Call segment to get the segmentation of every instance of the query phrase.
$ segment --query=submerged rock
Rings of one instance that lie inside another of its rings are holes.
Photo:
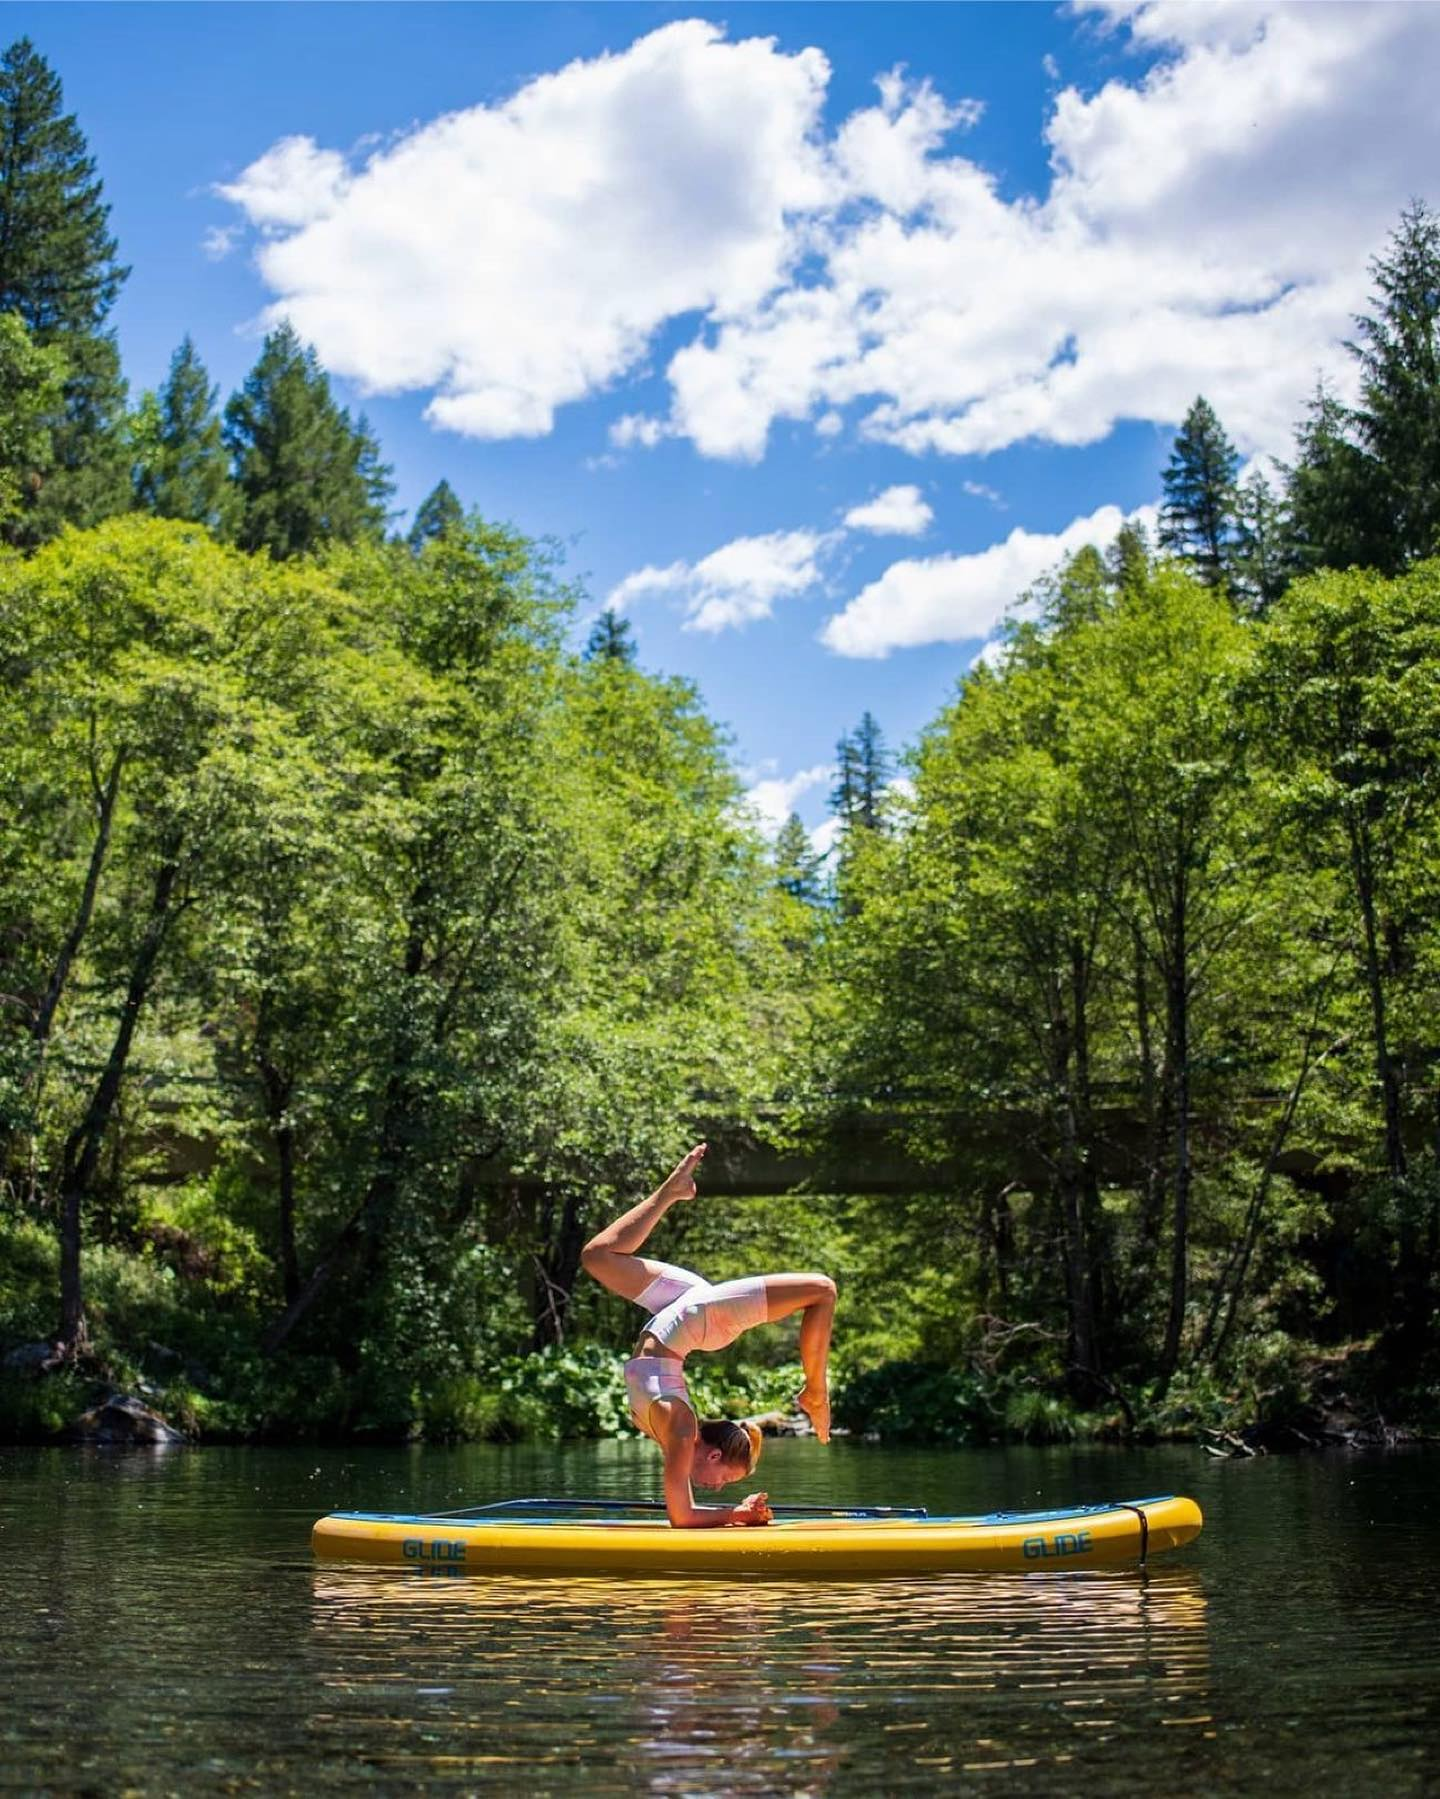
[[[133,1396],[116,1394],[77,1419],[71,1431],[78,1440],[102,1444],[147,1445],[182,1444],[186,1438],[157,1413]]]

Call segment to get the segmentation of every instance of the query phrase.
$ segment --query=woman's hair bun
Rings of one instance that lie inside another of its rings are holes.
[[[749,1440],[751,1453],[750,1464],[752,1470],[757,1465],[761,1455],[764,1439],[760,1426],[753,1421],[748,1419],[739,1421]]]

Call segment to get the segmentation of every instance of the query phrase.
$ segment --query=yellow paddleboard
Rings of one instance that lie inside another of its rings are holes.
[[[312,1531],[312,1550],[321,1558],[407,1566],[418,1573],[749,1574],[785,1577],[909,1574],[969,1569],[1031,1571],[1131,1564],[1190,1543],[1203,1527],[1200,1509],[1190,1498],[1166,1496],[1047,1512],[997,1513],[974,1517],[850,1517],[782,1518],[767,1526],[678,1529],[653,1518],[585,1519],[341,1512],[319,1519]]]

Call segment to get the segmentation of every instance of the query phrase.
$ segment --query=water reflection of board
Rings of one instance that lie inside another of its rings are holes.
[[[312,1529],[312,1548],[322,1558],[407,1566],[421,1573],[509,1572],[751,1574],[787,1577],[936,1572],[963,1569],[1061,1569],[1141,1563],[1150,1555],[1187,1545],[1202,1529],[1201,1509],[1188,1497],[1164,1496],[1044,1512],[1000,1512],[974,1517],[784,1517],[768,1526],[678,1530],[652,1517],[565,1517],[559,1501],[552,1516],[463,1515],[344,1512],[321,1518]]]

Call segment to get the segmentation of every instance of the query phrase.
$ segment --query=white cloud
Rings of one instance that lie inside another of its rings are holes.
[[[1088,94],[1062,87],[1038,120],[1052,159],[1047,191],[1010,200],[956,142],[979,108],[894,72],[880,77],[878,99],[825,134],[820,118],[830,70],[820,49],[782,53],[771,38],[731,42],[710,22],[677,20],[612,53],[534,79],[501,104],[463,109],[347,159],[303,136],[282,139],[222,190],[261,233],[258,261],[275,303],[332,369],[376,390],[432,389],[431,421],[485,438],[548,432],[556,410],[642,370],[662,324],[698,320],[668,364],[669,417],[618,425],[627,443],[679,432],[707,456],[758,460],[777,421],[808,421],[829,437],[853,417],[861,435],[909,451],[975,455],[1029,438],[1073,446],[1100,440],[1122,419],[1175,423],[1203,390],[1244,453],[1283,451],[1318,365],[1346,366],[1336,347],[1368,287],[1366,264],[1440,152],[1440,108],[1434,104],[1440,8],[1345,0],[1326,5],[1120,0],[1093,10],[1150,54],[1146,67]]]
[[[1126,520],[1119,507],[1106,506],[1054,533],[1033,533],[1017,527],[1006,539],[980,552],[898,560],[825,623],[820,639],[832,650],[846,657],[885,658],[894,649],[940,642],[955,643],[990,637],[1009,609],[1040,576],[1087,544],[1106,548]],[[1130,516],[1148,527],[1153,524],[1154,508],[1146,508]],[[979,654],[990,657],[990,644]]]
[[[776,599],[798,596],[816,586],[822,578],[819,558],[833,539],[826,534],[806,529],[737,538],[693,564],[680,560],[663,567],[648,566],[627,576],[609,594],[607,604],[618,610],[651,595],[673,595],[683,603],[686,629],[713,633],[770,616]]]
[[[746,792],[746,800],[759,818],[761,829],[771,838],[777,833],[803,796],[820,786],[828,786],[835,777],[835,767],[830,764],[821,764],[798,772],[788,777],[774,777],[756,781]]]
[[[258,267],[276,298],[268,317],[287,316],[330,368],[375,391],[435,388],[427,416],[434,422],[484,439],[546,433],[558,406],[597,391],[637,365],[658,325],[684,313],[744,314],[782,279],[794,250],[788,220],[819,205],[826,190],[813,139],[829,68],[815,48],[787,56],[764,37],[727,44],[719,27],[690,19],[665,25],[618,53],[577,62],[531,81],[500,106],[479,105],[445,115],[374,151],[354,168],[307,138],[284,139],[222,190],[264,232]]]
[[[852,508],[845,515],[844,523],[850,528],[877,534],[916,536],[923,534],[933,520],[933,510],[924,499],[917,485],[895,485],[884,490],[870,501]]]
[[[333,150],[322,150],[309,137],[297,135],[281,139],[230,183],[217,185],[216,193],[238,205],[252,223],[268,233],[306,227],[334,212],[347,190],[350,177],[343,157]]]
[[[640,414],[626,414],[613,422],[608,433],[610,442],[618,448],[626,448],[638,445],[645,448],[652,448],[668,434],[665,421]]]
[[[202,250],[207,259],[214,261],[222,260],[231,253],[241,232],[241,227],[234,225],[222,227],[212,226],[206,230],[201,243]]]

